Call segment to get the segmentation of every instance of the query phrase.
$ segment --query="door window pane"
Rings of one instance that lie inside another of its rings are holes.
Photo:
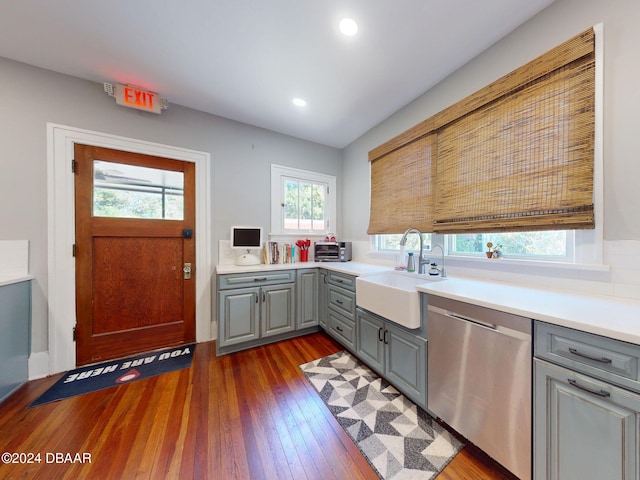
[[[184,204],[183,200],[184,184],[184,174],[180,172],[94,160],[93,216],[102,217],[183,220],[184,216]]]

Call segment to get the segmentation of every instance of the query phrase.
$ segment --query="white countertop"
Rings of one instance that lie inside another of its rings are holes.
[[[426,282],[417,286],[418,291],[510,313],[542,321],[620,340],[640,345],[640,301],[628,300],[617,297],[558,292],[535,287],[519,286],[500,282],[450,277],[443,281],[433,282]],[[303,262],[294,264],[245,266],[227,265],[218,265],[217,273],[222,274],[319,267],[357,276],[393,270],[390,267],[356,262]]]
[[[591,333],[608,337],[640,345],[640,301],[628,300],[616,297],[578,294],[558,292],[497,282],[456,278],[449,278],[445,281],[421,284],[416,288],[422,292],[473,304]]]
[[[223,264],[217,266],[216,270],[218,274],[227,274],[251,272],[257,272],[298,269],[311,268],[323,268],[356,276],[391,270],[388,266],[384,266],[355,262],[297,262],[289,264],[263,264],[248,266],[227,265]]]
[[[33,279],[33,275],[21,275],[15,274],[11,275],[7,274],[0,274],[0,286],[3,286],[21,282],[28,281]]]

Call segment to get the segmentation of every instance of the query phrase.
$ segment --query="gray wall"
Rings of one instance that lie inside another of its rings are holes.
[[[47,314],[47,157],[46,126],[49,122],[207,152],[211,154],[212,220],[212,251],[217,264],[218,240],[228,238],[230,225],[235,224],[262,225],[267,233],[270,227],[270,164],[274,163],[342,177],[341,152],[336,149],[308,142],[171,104],[160,116],[117,106],[112,98],[103,93],[103,85],[59,74],[0,58],[0,143],[2,150],[0,161],[0,240],[26,239],[30,241],[30,273],[35,276],[33,291],[32,351],[39,352],[48,351]],[[338,194],[338,231],[341,224],[341,198]],[[338,193],[342,187],[338,179]]]
[[[638,192],[638,180],[640,176],[640,150],[638,113],[640,109],[640,90],[637,80],[640,76],[640,3],[636,0],[557,0],[555,3],[440,83],[351,144],[343,151],[344,171],[344,205],[350,206],[343,211],[344,235],[352,240],[367,240],[366,231],[368,223],[369,185],[362,180],[369,177],[368,151],[522,65],[596,23],[603,23],[604,31],[604,198],[604,240],[640,240],[640,196]]]

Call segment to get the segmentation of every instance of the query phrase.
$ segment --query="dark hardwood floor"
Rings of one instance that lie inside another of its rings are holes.
[[[374,479],[378,477],[299,370],[298,365],[341,350],[340,346],[322,332],[303,337],[216,358],[214,342],[198,344],[191,368],[113,388],[31,408],[27,406],[58,379],[60,375],[29,382],[0,405],[0,452],[39,455],[41,463],[21,464],[0,464],[0,479],[134,479],[323,479]],[[439,476],[439,480],[511,479],[507,472],[472,447],[466,447]],[[90,463],[55,463],[62,460],[89,459]]]

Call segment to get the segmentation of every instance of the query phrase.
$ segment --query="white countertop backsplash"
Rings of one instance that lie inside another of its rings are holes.
[[[0,286],[2,286],[23,281],[30,280],[33,278],[29,273],[29,242],[26,240],[0,240]]]

